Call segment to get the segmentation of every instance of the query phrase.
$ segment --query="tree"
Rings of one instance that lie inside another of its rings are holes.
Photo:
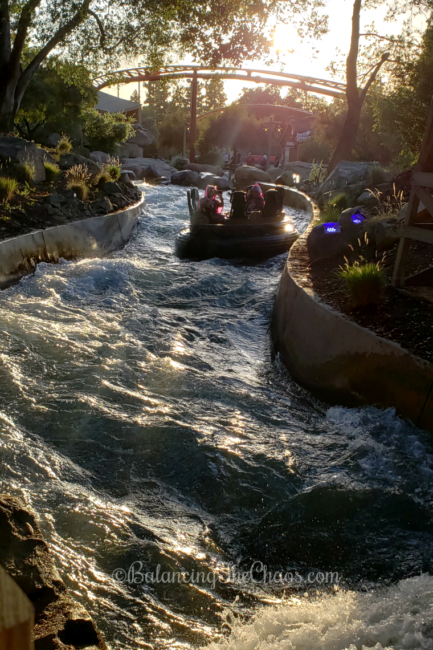
[[[390,52],[383,52],[380,58],[373,66],[363,88],[358,88],[358,72],[357,68],[359,48],[360,32],[360,16],[362,0],[355,0],[353,7],[351,42],[349,52],[346,63],[346,84],[347,112],[339,140],[330,160],[328,167],[328,173],[329,175],[332,171],[341,160],[349,159],[358,133],[361,115],[361,110],[368,91],[376,79],[379,72],[384,63],[390,58]]]
[[[170,1],[134,0],[64,0],[60,3],[55,0],[0,0],[0,131],[12,129],[15,117],[31,80],[41,65],[54,50],[61,56],[67,55],[97,70],[103,66],[116,65],[119,60],[140,57],[143,65],[156,66],[170,50],[177,53],[189,52],[197,59],[214,66],[223,61],[235,63],[264,54],[269,50],[272,40],[271,30],[263,28],[269,16],[280,10],[280,20],[297,20],[301,27],[318,35],[325,30],[324,22],[318,11],[324,0],[259,0],[253,4],[246,4],[242,0],[198,2],[191,0]],[[33,54],[28,61],[24,61],[24,54],[31,46]]]
[[[85,111],[82,116],[84,133],[91,150],[97,150],[112,154],[116,153],[118,143],[124,142],[134,135],[134,129],[126,116],[121,113],[107,113],[101,114],[95,108],[90,108]]]
[[[63,63],[55,57],[49,57],[38,70],[32,79],[21,103],[21,107],[15,119],[15,125],[22,136],[31,139],[45,126],[45,130],[73,135],[80,127],[80,119],[82,111],[93,106],[97,100],[97,92],[91,82],[88,71],[81,66]]]
[[[139,93],[137,89],[135,89],[132,94],[131,93],[130,100],[133,102],[142,104],[141,103],[141,99]]]

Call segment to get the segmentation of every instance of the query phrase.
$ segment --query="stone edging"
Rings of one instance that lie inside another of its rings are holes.
[[[306,239],[312,226],[310,221],[310,226],[291,249],[280,282],[275,301],[272,329],[275,348],[280,354],[282,360],[296,381],[329,403],[351,406],[372,404],[383,408],[394,407],[401,416],[411,419],[417,426],[433,431],[433,364],[411,354],[399,345],[383,338],[351,321],[319,299],[313,291],[301,287],[290,273],[291,259],[298,246],[306,246]],[[312,219],[316,209],[310,201]]]
[[[34,272],[38,262],[58,262],[60,258],[73,259],[80,257],[100,257],[124,246],[129,239],[144,204],[144,195],[139,202],[125,209],[102,216],[85,219],[23,235],[0,242],[0,288],[4,288],[16,282],[22,277]]]

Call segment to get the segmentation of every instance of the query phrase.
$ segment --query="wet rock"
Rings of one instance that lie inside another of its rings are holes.
[[[284,173],[280,173],[280,174],[275,180],[275,184],[280,185],[284,185],[290,187],[294,185],[293,174],[292,172],[286,171]]]
[[[122,172],[118,180],[126,185],[130,187],[133,187],[130,177],[127,172]]]
[[[7,572],[30,599],[35,609],[35,625],[34,630],[35,650],[59,650],[66,647],[70,650],[81,648],[107,650],[105,642],[86,610],[72,599],[57,571],[48,546],[43,538],[41,531],[34,515],[21,500],[7,495],[0,495],[0,562]]]
[[[75,153],[68,153],[60,157],[59,163],[59,167],[63,170],[67,170],[76,165],[81,165],[86,166],[89,172],[92,176],[96,176],[100,171],[100,166],[90,159]]]
[[[221,168],[216,166],[204,164],[193,163],[187,162],[183,169],[186,170],[194,171],[198,173],[210,173],[219,176],[221,176],[223,172]]]
[[[171,183],[176,185],[185,186],[196,186],[199,178],[198,172],[190,170],[184,170],[175,173],[171,177]]]
[[[212,185],[216,186],[218,190],[227,191],[233,188],[233,183],[225,176],[216,176],[212,174],[206,173],[200,173],[197,182],[197,187],[200,189],[205,189],[207,185]]]
[[[122,169],[122,174],[126,174],[129,178],[132,182],[132,180],[136,180],[136,173],[133,171],[129,169]]]

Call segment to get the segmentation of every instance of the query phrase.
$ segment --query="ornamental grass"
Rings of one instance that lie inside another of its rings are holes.
[[[378,263],[361,261],[356,262],[352,265],[346,263],[338,272],[338,276],[344,281],[351,298],[352,302],[355,307],[366,307],[370,305],[378,304],[384,300],[385,278],[383,270]]]

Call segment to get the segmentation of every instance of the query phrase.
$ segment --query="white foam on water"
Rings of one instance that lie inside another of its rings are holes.
[[[245,623],[235,619],[229,614],[225,615],[232,630],[228,637],[206,646],[206,650],[368,650],[409,650],[433,648],[433,576],[423,575],[418,577],[403,580],[386,590],[364,593],[340,591],[334,595],[327,595],[320,598],[309,598],[293,599],[280,605],[261,609],[250,622]]]

